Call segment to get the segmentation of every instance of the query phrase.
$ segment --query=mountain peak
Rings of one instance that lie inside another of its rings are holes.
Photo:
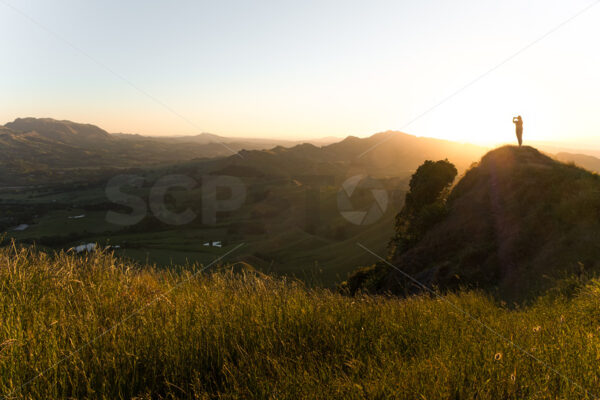
[[[556,160],[542,153],[538,150],[529,146],[524,146],[520,147],[512,145],[506,145],[489,152],[482,157],[480,165],[484,166],[485,165],[492,164],[501,167],[509,167],[529,165],[548,166],[556,164]]]
[[[559,162],[530,147],[505,146],[489,152],[462,177],[452,190],[447,201],[446,213],[411,247],[391,258],[392,264],[428,287],[438,287],[443,290],[461,287],[476,287],[488,290],[507,300],[523,300],[548,288],[553,282],[585,265],[585,269],[600,270],[600,248],[596,239],[600,233],[600,176],[575,166]],[[417,289],[391,268],[375,285],[375,290],[409,294]]]
[[[26,118],[18,118],[11,122],[5,124],[5,127],[19,133],[26,133],[35,132],[41,136],[54,140],[67,141],[75,139],[82,140],[106,140],[111,138],[110,134],[102,129],[94,125],[77,123],[66,120],[57,120],[50,118],[36,118],[28,117]]]

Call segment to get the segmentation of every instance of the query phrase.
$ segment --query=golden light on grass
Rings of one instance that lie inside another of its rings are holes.
[[[497,337],[484,331],[471,321],[449,312],[449,305],[426,296],[402,298],[372,296],[348,297],[326,289],[308,288],[300,282],[250,274],[228,272],[194,275],[194,266],[167,271],[147,266],[137,267],[103,252],[82,257],[59,254],[47,256],[34,251],[0,249],[0,337],[0,394],[14,393],[13,398],[89,398],[102,391],[109,398],[172,398],[247,398],[257,392],[271,399],[282,393],[304,394],[296,398],[353,398],[360,385],[362,398],[384,398],[448,398],[448,393],[458,389],[463,397],[486,400],[528,398],[507,396],[506,386],[516,383],[517,372],[508,370]],[[508,310],[481,293],[465,291],[447,295],[447,300],[464,310],[476,310],[487,325],[524,348],[541,348],[545,360],[555,360],[553,366],[586,388],[598,387],[600,378],[595,347],[573,338],[585,337],[593,324],[597,301],[595,286],[581,291],[574,300],[561,299],[554,303]],[[539,362],[515,348],[511,353],[511,365],[519,365],[519,383],[541,398],[572,398],[574,387],[569,384],[550,386],[540,371]],[[530,335],[534,318],[548,330],[548,335]],[[563,311],[575,322],[567,326],[555,324]],[[485,367],[492,354],[496,368]],[[485,394],[481,394],[481,382],[488,382]],[[131,316],[158,296],[159,300]],[[50,368],[49,372],[26,382]],[[122,320],[122,324],[102,335]]]

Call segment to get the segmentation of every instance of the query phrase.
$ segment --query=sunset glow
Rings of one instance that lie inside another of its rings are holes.
[[[0,34],[7,39],[0,46],[3,57],[0,72],[3,77],[0,100],[0,124],[22,116],[47,117],[93,123],[109,131],[164,135],[182,135],[206,132],[234,136],[298,138],[365,136],[384,130],[402,130],[413,134],[489,145],[513,140],[512,115],[524,115],[526,140],[588,143],[597,146],[600,124],[595,111],[600,108],[600,54],[596,51],[600,8],[592,7],[567,24],[560,25],[591,3],[587,1],[554,2],[536,1],[524,3],[513,0],[499,3],[469,1],[458,4],[432,0],[421,2],[346,2],[276,2],[256,4],[233,1],[214,3],[115,2],[109,1],[101,7],[76,1],[48,2],[29,0],[0,4]],[[459,90],[458,94],[407,126],[408,122]],[[493,68],[491,72],[462,91],[463,87]],[[516,52],[544,37],[513,58]]]

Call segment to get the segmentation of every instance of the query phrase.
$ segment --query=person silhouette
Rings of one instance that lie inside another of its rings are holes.
[[[518,116],[513,118],[513,123],[515,124],[516,128],[516,134],[518,141],[520,147],[522,144],[523,125],[523,121],[521,116],[519,114]]]

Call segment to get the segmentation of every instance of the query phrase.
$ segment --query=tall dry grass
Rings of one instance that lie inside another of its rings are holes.
[[[568,381],[438,299],[422,296],[405,299],[363,296],[347,297],[321,289],[308,289],[299,283],[255,275],[223,272],[194,276],[194,267],[170,271],[136,267],[107,253],[80,257],[63,254],[49,255],[41,252],[11,247],[0,251],[0,393],[6,398],[48,399],[53,398],[247,398],[268,399],[359,398],[440,399],[525,399],[586,398],[580,386],[600,394],[600,285],[594,281],[571,300],[547,298],[528,308],[512,310],[501,307],[479,292],[464,292],[446,298],[564,375]]]

